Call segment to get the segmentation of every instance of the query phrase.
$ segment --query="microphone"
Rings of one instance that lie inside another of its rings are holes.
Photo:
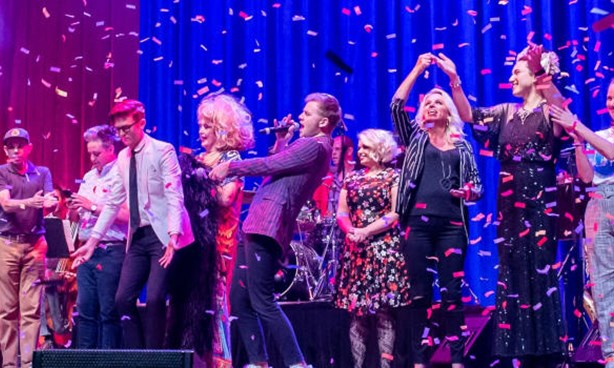
[[[295,129],[299,129],[300,128],[300,124],[296,122],[292,122],[292,123],[285,125],[274,127],[269,127],[261,129],[258,132],[261,134],[269,135],[270,134],[281,131],[286,131],[290,129],[290,127],[295,127]]]

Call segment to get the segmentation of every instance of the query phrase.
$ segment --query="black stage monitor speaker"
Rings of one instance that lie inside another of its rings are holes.
[[[467,362],[466,367],[489,367],[490,352],[491,346],[490,342],[491,328],[489,323],[490,319],[490,315],[483,315],[474,311],[466,313],[465,320],[469,333],[466,341],[464,355]],[[434,367],[449,367],[451,363],[451,358],[449,346],[446,340],[442,338],[442,342],[438,347],[431,358],[431,365]]]
[[[192,368],[192,351],[170,350],[89,350],[67,349],[65,350],[38,350],[34,352],[33,363],[33,368]]]
[[[601,363],[603,360],[599,330],[597,321],[594,322],[590,330],[586,334],[572,357],[572,362],[574,367],[591,368],[604,367]]]

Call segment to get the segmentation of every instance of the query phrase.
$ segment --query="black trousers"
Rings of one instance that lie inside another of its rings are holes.
[[[410,284],[410,294],[413,302],[400,313],[400,318],[405,319],[404,324],[410,326],[413,358],[415,363],[428,364],[429,345],[422,342],[428,337],[428,324],[427,311],[432,306],[434,271],[437,270],[442,301],[441,308],[446,336],[451,349],[452,363],[462,363],[465,338],[462,333],[461,327],[464,323],[464,318],[461,289],[467,240],[464,226],[447,218],[439,217],[430,217],[427,222],[420,217],[410,217],[409,222],[402,227],[409,232],[402,244],[402,250],[405,258]]]
[[[166,298],[168,286],[168,269],[163,268],[159,263],[159,259],[164,255],[165,250],[164,246],[150,226],[138,228],[133,237],[131,244],[125,256],[116,297],[117,308],[121,319],[125,349],[163,349],[164,338],[166,329]],[[142,325],[137,311],[136,302],[139,295],[145,285],[147,285],[146,314],[146,323]]]
[[[298,345],[294,331],[288,319],[277,303],[274,296],[274,276],[278,268],[282,255],[281,249],[275,240],[266,236],[248,234],[245,238],[245,245],[239,244],[237,252],[237,258],[230,295],[231,307],[231,314],[237,317],[236,323],[243,343],[246,349],[250,363],[267,362],[268,358],[264,341],[263,326],[267,328],[280,351],[285,365],[290,366],[304,361],[303,355]]]

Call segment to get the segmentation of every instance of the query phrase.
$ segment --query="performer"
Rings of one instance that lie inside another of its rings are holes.
[[[497,243],[499,258],[499,270],[494,325],[495,329],[493,347],[495,356],[508,359],[519,357],[523,365],[533,367],[548,367],[556,365],[561,359],[564,351],[564,330],[556,271],[552,266],[556,260],[557,247],[556,180],[555,161],[558,155],[562,128],[550,120],[547,103],[560,104],[561,96],[550,81],[551,75],[558,71],[558,60],[555,54],[544,52],[541,46],[532,45],[519,54],[510,79],[513,95],[524,99],[521,104],[505,103],[489,108],[471,109],[459,82],[453,81],[453,96],[462,120],[472,122],[474,137],[484,145],[485,150],[492,151],[501,163],[500,179],[498,188]]]
[[[377,332],[380,355],[380,366],[384,368],[392,366],[395,331],[392,309],[409,303],[409,286],[405,269],[405,262],[400,250],[400,238],[397,224],[398,216],[395,210],[399,177],[398,172],[387,166],[396,155],[397,145],[392,135],[387,131],[376,129],[367,129],[359,134],[359,144],[358,155],[360,163],[366,168],[351,173],[344,181],[340,196],[336,222],[347,236],[340,263],[340,271],[335,299],[335,306],[348,310],[351,314],[350,338],[355,367],[363,367],[367,347],[367,338],[369,334],[369,316],[375,314],[377,321]]]
[[[555,106],[551,106],[552,121],[561,125],[574,140],[577,167],[580,178],[583,182],[588,184],[593,183],[596,189],[592,194],[585,213],[585,224],[587,256],[589,263],[592,294],[595,302],[601,340],[601,347],[606,363],[606,368],[614,368],[614,327],[613,323],[614,309],[614,234],[613,223],[609,217],[614,211],[614,116],[614,115],[614,78],[608,85],[606,106],[610,117],[610,127],[594,133],[567,109],[563,110]],[[585,141],[591,144],[586,152]]]
[[[452,88],[459,88],[455,64],[443,54],[438,57],[430,53],[419,55],[415,66],[398,88],[393,97],[391,108],[393,121],[402,143],[406,148],[396,208],[401,220],[401,227],[406,233],[402,248],[406,260],[410,284],[411,302],[409,313],[414,367],[428,367],[428,325],[427,310],[431,308],[433,276],[431,270],[436,266],[438,271],[446,336],[451,350],[452,367],[462,368],[465,338],[462,332],[464,321],[461,287],[468,236],[467,202],[479,199],[482,193],[482,186],[471,146],[463,137],[463,124],[451,97],[441,89],[435,88],[427,93],[420,104],[415,121],[411,122],[404,108],[408,97],[417,79],[431,64],[436,63],[450,77]]]
[[[289,246],[297,216],[302,206],[313,193],[327,172],[331,153],[330,133],[341,120],[341,110],[335,97],[322,93],[316,93],[306,96],[306,104],[299,119],[301,125],[300,138],[291,144],[287,144],[294,133],[294,126],[285,133],[279,133],[270,157],[221,163],[213,169],[210,175],[214,180],[223,180],[229,176],[251,176],[270,175],[264,181],[254,198],[242,228],[246,236],[244,249],[239,249],[231,293],[231,304],[232,314],[238,317],[237,322],[241,337],[248,353],[250,364],[255,367],[268,367],[261,322],[266,325],[277,343],[285,365],[292,367],[305,367],[304,357],[297,343],[292,326],[274,298],[274,276],[278,263]],[[289,114],[281,123],[289,124],[291,119]]]
[[[114,106],[110,114],[110,121],[127,147],[119,153],[117,161],[118,175],[114,176],[110,195],[86,243],[72,255],[76,259],[72,267],[77,267],[90,259],[99,243],[115,220],[122,205],[128,197],[129,219],[129,229],[126,253],[116,297],[118,311],[121,317],[125,348],[135,348],[160,349],[163,345],[166,320],[167,268],[172,261],[175,250],[191,244],[194,240],[187,212],[183,203],[183,191],[181,185],[181,174],[174,148],[169,144],[152,138],[144,132],[146,123],[144,105],[137,100],[125,100]],[[146,302],[147,324],[142,328],[136,306],[136,299],[147,283],[147,298]]]
[[[56,345],[63,346],[70,340],[70,335],[68,311],[67,307],[69,303],[68,287],[71,282],[74,282],[74,277],[70,277],[56,273],[61,258],[50,258],[48,253],[45,264],[45,280],[56,279],[62,278],[64,281],[62,286],[52,283],[43,286],[44,290],[41,301],[41,322],[40,337],[42,341],[39,350],[47,350],[55,348]],[[59,218],[63,220],[67,219],[68,210],[66,197],[62,194],[62,188],[57,185],[53,185],[53,195],[58,199],[58,203],[53,211],[44,210],[43,212],[45,217]],[[51,324],[47,323],[50,319]]]
[[[236,176],[228,177],[217,186],[205,175],[197,175],[202,166],[208,171],[221,163],[241,160],[239,152],[251,148],[254,144],[251,114],[247,108],[230,95],[218,94],[204,98],[198,108],[197,112],[200,140],[205,152],[197,156],[195,163],[187,157],[179,157],[182,164],[184,193],[196,240],[197,250],[187,253],[191,259],[200,259],[200,262],[187,262],[198,266],[193,271],[199,274],[200,282],[183,281],[180,285],[183,289],[188,285],[198,290],[183,290],[187,298],[177,308],[187,308],[184,318],[201,321],[196,323],[185,323],[176,322],[180,331],[174,331],[170,336],[181,341],[172,342],[171,347],[189,348],[194,349],[198,356],[198,360],[203,360],[207,367],[231,367],[229,299],[228,295],[235,263],[238,239],[239,221],[242,200],[243,178]],[[189,273],[180,262],[173,266],[176,271],[183,274]],[[202,311],[213,310],[213,321]],[[195,278],[192,274],[183,277]],[[215,197],[210,198],[212,189]],[[171,314],[171,319],[178,317]]]
[[[355,164],[354,157],[354,142],[345,134],[333,138],[331,163],[328,175],[325,178],[320,186],[316,190],[313,197],[317,208],[322,216],[326,218],[334,216],[337,209],[342,183],[347,175],[354,170]]]
[[[4,150],[7,157],[7,163],[0,166],[0,324],[0,349],[2,356],[3,367],[18,367],[18,355],[21,355],[21,367],[31,367],[33,351],[37,348],[40,326],[42,286],[41,281],[45,276],[45,258],[47,247],[43,217],[43,209],[53,211],[59,202],[53,195],[53,190],[51,174],[48,168],[32,164],[28,159],[33,147],[30,141],[28,132],[20,128],[14,128],[7,131],[3,139]]]
[[[125,255],[126,236],[128,229],[129,214],[126,203],[122,203],[115,220],[100,240],[91,258],[77,269],[77,279],[78,293],[77,300],[79,328],[78,332],[77,349],[119,349],[121,341],[121,329],[120,318],[115,303],[115,297],[119,283],[120,275]],[[83,135],[93,168],[86,173],[77,193],[72,195],[68,200],[71,220],[79,222],[79,240],[85,243],[91,237],[92,231],[100,215],[112,192],[113,179],[118,175],[117,154],[122,147],[115,128],[108,125],[99,125],[88,129]]]

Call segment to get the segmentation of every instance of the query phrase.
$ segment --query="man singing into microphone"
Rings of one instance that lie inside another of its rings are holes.
[[[278,130],[275,144],[269,157],[222,163],[209,174],[215,180],[222,180],[227,176],[258,176],[269,175],[264,180],[251,205],[246,219],[243,224],[243,231],[246,235],[244,244],[239,246],[235,271],[230,296],[232,314],[237,317],[238,328],[249,357],[249,367],[268,367],[268,359],[262,331],[261,322],[267,326],[277,344],[286,366],[293,367],[306,367],[303,355],[297,343],[293,329],[274,297],[274,277],[279,261],[289,246],[298,213],[303,205],[311,196],[327,173],[331,155],[331,132],[341,120],[341,109],[335,96],[322,93],[312,93],[305,98],[306,104],[300,116],[300,138],[288,146],[296,128],[293,124],[287,132]],[[288,115],[281,123],[289,124],[291,120]]]

